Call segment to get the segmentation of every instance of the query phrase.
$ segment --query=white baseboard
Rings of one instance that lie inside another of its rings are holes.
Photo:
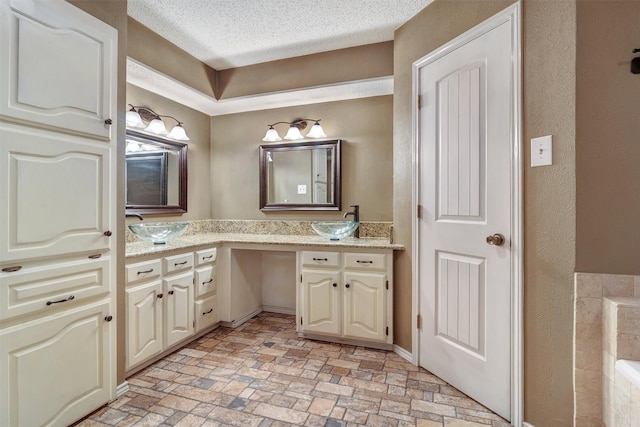
[[[522,425],[524,427],[535,427],[535,426],[529,423],[525,422],[523,422]]]
[[[296,314],[296,310],[295,307],[293,308],[275,306],[263,305],[262,308],[263,311],[268,312],[283,314],[294,315]]]
[[[129,387],[129,383],[126,381],[122,382],[124,383],[118,385],[116,389],[116,398],[118,398],[128,392],[130,388]]]
[[[412,363],[415,363],[413,359],[413,354],[409,352],[403,348],[397,345],[394,345],[393,348],[394,353],[398,354],[399,356]]]

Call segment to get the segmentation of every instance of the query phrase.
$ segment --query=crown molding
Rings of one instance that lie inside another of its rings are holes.
[[[393,76],[351,81],[333,84],[231,98],[217,99],[201,92],[171,77],[128,57],[127,62],[127,83],[131,84],[189,107],[208,115],[212,116],[312,104],[387,95],[393,95]]]

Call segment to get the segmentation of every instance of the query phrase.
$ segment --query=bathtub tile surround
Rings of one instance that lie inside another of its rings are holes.
[[[196,220],[187,222],[189,223],[185,236],[209,233],[263,234],[284,235],[304,235],[317,236],[311,226],[311,221],[260,220]],[[360,229],[360,238],[391,238],[392,228],[392,222],[361,222]],[[126,243],[132,243],[140,241],[127,227],[125,231],[125,237]],[[153,222],[153,219],[144,219],[148,222]]]
[[[632,396],[637,397],[640,393],[640,380],[632,382],[635,376],[640,376],[640,372],[633,369],[626,369],[640,363],[640,339],[640,298],[622,297],[606,297],[603,301],[603,424],[609,427],[623,427],[640,426],[640,418],[632,418]]]
[[[612,361],[607,355],[607,344],[614,340],[607,334],[609,312],[605,313],[610,300],[617,298],[640,301],[640,276],[617,275],[590,273],[575,273],[574,324],[574,401],[575,405],[574,426],[602,426],[609,409],[605,402],[610,402],[606,393],[606,379],[612,377],[613,367]],[[618,426],[609,422],[608,427]],[[640,331],[640,325],[636,325],[636,331]],[[629,424],[619,424],[625,426]]]
[[[508,427],[509,423],[438,378],[391,352],[346,345],[307,340],[297,337],[294,316],[263,312],[236,329],[218,328],[129,378],[130,391],[79,423],[76,427],[173,425],[178,426],[342,426],[395,426],[399,427],[478,426]]]

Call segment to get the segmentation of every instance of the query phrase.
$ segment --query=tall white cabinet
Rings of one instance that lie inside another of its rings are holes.
[[[0,348],[0,426],[67,426],[115,397],[116,353],[115,303],[116,183],[116,65],[117,31],[62,0],[6,0],[0,4],[0,167]]]

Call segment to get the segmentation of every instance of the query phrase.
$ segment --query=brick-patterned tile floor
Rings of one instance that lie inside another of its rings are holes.
[[[422,368],[418,368],[392,352],[302,339],[297,336],[294,316],[264,312],[235,329],[220,327],[172,354],[128,378],[130,391],[77,424],[76,427],[110,426],[151,426],[210,427],[217,426],[272,427],[297,425],[334,427],[343,426],[416,426],[425,427],[448,426],[510,426],[503,419]]]

